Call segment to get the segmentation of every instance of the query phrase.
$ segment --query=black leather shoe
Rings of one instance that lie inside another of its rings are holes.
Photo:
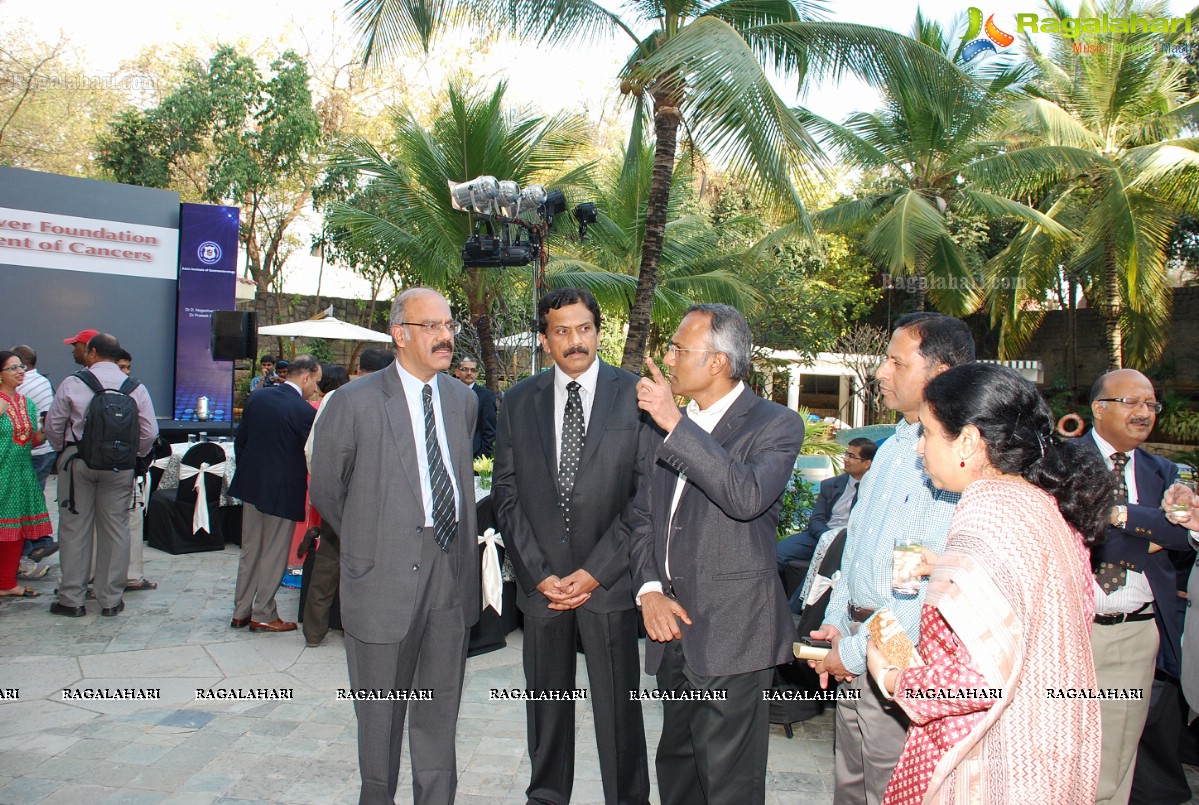
[[[48,547],[41,547],[35,548],[29,553],[29,558],[36,563],[40,563],[44,559],[54,554],[60,549],[57,543],[56,543]]]
[[[116,606],[102,608],[100,615],[110,617],[115,616],[125,609],[125,605],[122,599]]]
[[[63,605],[58,602],[53,602],[50,606],[50,613],[75,618],[86,616],[86,610],[84,606],[78,606],[72,607]]]

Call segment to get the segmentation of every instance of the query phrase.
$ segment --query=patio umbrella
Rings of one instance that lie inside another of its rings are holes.
[[[392,338],[387,334],[378,332],[331,317],[326,317],[321,319],[300,321],[258,328],[260,335],[288,337],[316,338],[332,340],[367,341],[383,343],[392,343]]]

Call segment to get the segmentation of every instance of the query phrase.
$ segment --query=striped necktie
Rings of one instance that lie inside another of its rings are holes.
[[[432,494],[434,527],[436,541],[443,551],[448,551],[449,544],[454,538],[457,526],[456,522],[453,484],[444,463],[436,430],[436,416],[433,405],[431,385],[427,384],[421,389],[425,423],[425,440],[429,469],[429,475]]]

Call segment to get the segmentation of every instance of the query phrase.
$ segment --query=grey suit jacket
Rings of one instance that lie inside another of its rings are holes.
[[[390,367],[346,385],[331,397],[315,428],[310,488],[311,502],[341,538],[341,615],[346,631],[361,642],[392,643],[401,641],[409,631],[418,591],[422,542],[435,539],[431,528],[426,528],[411,417],[396,368]],[[461,513],[456,537],[449,546],[449,558],[455,563],[466,626],[476,623],[480,609],[480,575],[471,448],[471,436],[477,420],[477,397],[457,379],[438,373],[437,378],[453,473],[460,491]]]
[[[699,675],[719,676],[758,671],[791,660],[795,628],[776,568],[777,524],[782,495],[788,485],[803,439],[804,425],[797,413],[753,394],[746,387],[710,435],[685,416],[658,449],[652,469],[636,496],[631,556],[635,588],[654,580],[673,587],[675,597],[691,618],[693,625],[680,624],[686,665]],[[651,640],[646,643],[646,671],[654,675],[660,664],[665,645]],[[671,503],[680,472],[688,478],[672,522]],[[668,537],[671,574],[668,581],[665,565]]]
[[[632,609],[635,605],[629,570],[628,537],[632,505],[644,463],[661,442],[662,433],[637,406],[636,387],[638,378],[630,372],[601,363],[572,499],[573,531],[568,537],[559,502],[554,411],[554,370],[543,372],[506,391],[499,422],[492,497],[495,512],[521,588],[517,604],[528,617],[553,617],[563,613],[547,608],[547,599],[537,591],[537,585],[550,575],[562,577],[583,567],[601,584],[582,608],[603,613]]]

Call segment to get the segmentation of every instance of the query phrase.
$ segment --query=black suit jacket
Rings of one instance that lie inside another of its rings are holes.
[[[499,418],[492,496],[494,511],[519,582],[518,606],[528,617],[554,617],[562,612],[548,609],[548,600],[535,588],[550,575],[563,577],[581,568],[586,570],[601,584],[582,607],[595,612],[614,612],[635,607],[629,571],[628,535],[633,501],[645,462],[661,442],[662,433],[637,406],[636,375],[601,362],[589,421],[586,428],[583,451],[571,501],[573,529],[568,535],[559,504],[554,408],[554,370],[545,371],[507,390]]]
[[[478,400],[478,419],[472,441],[473,458],[488,457],[493,457],[497,427],[497,414],[496,395],[484,386],[474,383],[473,388]]]
[[[833,507],[844,491],[850,479],[848,473],[843,473],[821,482],[819,493],[806,529],[810,535],[817,538],[826,531],[828,527],[827,523],[832,514]]]
[[[778,513],[803,440],[804,424],[796,412],[758,397],[746,387],[710,434],[685,416],[653,456],[654,464],[637,494],[631,551],[635,589],[648,582],[672,583],[675,596],[694,624],[680,624],[686,665],[700,676],[720,676],[758,671],[793,659],[794,623],[777,574],[776,553]],[[646,641],[646,672],[656,674],[664,651],[663,643]],[[688,479],[672,519],[671,504],[680,472]],[[668,580],[665,566],[668,540],[671,575]]]
[[[1093,562],[1105,561],[1145,573],[1154,596],[1155,618],[1160,636],[1157,667],[1178,678],[1180,674],[1183,613],[1179,606],[1177,573],[1169,551],[1192,552],[1186,529],[1169,521],[1160,506],[1166,489],[1178,479],[1178,468],[1171,462],[1137,447],[1135,451],[1135,477],[1139,504],[1128,506],[1128,520],[1123,528],[1112,526],[1106,528],[1103,543],[1092,549]],[[1150,554],[1148,550],[1150,541],[1167,549]],[[1091,449],[1100,452],[1092,437],[1084,437]]]
[[[287,384],[262,388],[248,398],[235,437],[237,468],[229,490],[231,495],[255,506],[264,513],[295,521],[304,520],[307,488],[307,469],[304,448],[317,411],[292,387]]]

